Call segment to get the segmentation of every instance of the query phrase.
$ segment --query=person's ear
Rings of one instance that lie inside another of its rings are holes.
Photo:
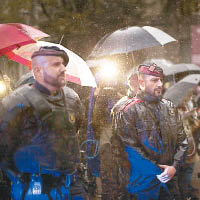
[[[145,87],[144,80],[143,79],[139,79],[138,82],[140,89],[143,89]]]
[[[40,79],[42,76],[42,71],[40,66],[34,66],[33,71],[34,75],[36,79]]]

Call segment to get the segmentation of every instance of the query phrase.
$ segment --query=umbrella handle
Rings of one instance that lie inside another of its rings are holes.
[[[132,60],[133,68],[136,68],[136,66],[134,54],[135,53],[131,52],[131,56]]]
[[[3,81],[3,74],[1,70],[0,71],[0,77]]]

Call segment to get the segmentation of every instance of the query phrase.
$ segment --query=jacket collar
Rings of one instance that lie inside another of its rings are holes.
[[[147,103],[154,104],[155,104],[159,103],[161,99],[157,97],[151,95],[142,91],[139,91],[137,95],[136,96],[137,98]]]

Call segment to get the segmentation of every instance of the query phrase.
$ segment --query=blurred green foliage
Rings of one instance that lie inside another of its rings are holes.
[[[63,35],[62,45],[67,47],[86,59],[97,42],[102,37],[106,34],[120,28],[127,26],[141,26],[148,25],[157,27],[175,37],[180,42],[179,52],[179,56],[182,62],[188,62],[190,58],[190,24],[198,24],[199,8],[199,0],[116,0],[0,0],[0,23],[10,23],[14,22],[23,23],[34,26],[47,33],[52,36],[44,40],[59,43]]]
[[[85,57],[88,55],[98,40],[107,33],[126,26],[143,25],[149,25],[161,27],[169,33],[174,33],[178,32],[170,29],[182,25],[192,23],[194,13],[198,11],[198,0],[177,0],[173,1],[169,0],[0,0],[0,19],[1,23],[14,22],[18,22],[27,24],[38,27],[41,30],[51,35],[50,41],[55,42],[59,42],[63,34],[64,38],[62,44],[75,51]],[[172,28],[171,25],[175,25]]]

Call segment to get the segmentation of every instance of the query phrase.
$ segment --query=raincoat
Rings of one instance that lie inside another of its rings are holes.
[[[178,193],[176,185],[172,186],[173,192],[168,190],[166,184],[162,183],[157,179],[156,175],[161,174],[162,170],[157,166],[160,164],[174,166],[177,170],[184,157],[186,151],[188,147],[188,142],[182,124],[181,119],[176,109],[171,102],[165,99],[160,100],[140,92],[137,96],[124,102],[118,109],[113,109],[113,126],[114,134],[111,141],[112,150],[116,166],[118,166],[117,179],[121,191],[126,190],[131,194],[135,194],[139,200],[159,199],[160,189],[166,191],[166,199],[174,198],[178,198]],[[177,178],[175,177],[169,181],[169,185]]]

